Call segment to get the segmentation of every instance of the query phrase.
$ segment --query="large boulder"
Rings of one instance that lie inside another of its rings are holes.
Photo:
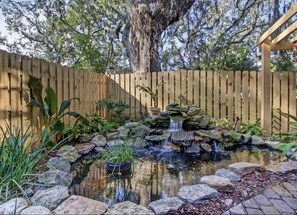
[[[212,188],[208,185],[204,184],[199,184],[197,185],[192,185],[190,186],[188,185],[181,187],[178,193],[178,197],[185,201],[186,202],[192,204],[197,204],[202,202],[208,199],[211,199],[217,197],[219,193],[218,192],[216,189]]]
[[[253,135],[251,138],[251,144],[258,146],[265,145],[264,141],[261,137]]]
[[[129,129],[134,128],[140,125],[140,123],[138,122],[127,122],[124,126],[125,129]]]
[[[188,131],[180,131],[173,133],[171,136],[171,142],[178,145],[183,146],[189,146],[193,143],[195,139],[193,133],[194,132]]]
[[[272,164],[265,167],[265,169],[272,172],[285,174],[288,173],[297,173],[297,161],[291,161],[291,160],[287,162],[281,162],[277,164]]]
[[[128,138],[128,136],[130,129],[127,129],[123,127],[119,127],[118,130],[120,133],[119,134],[119,138],[124,140]]]
[[[215,175],[229,179],[230,181],[234,181],[236,182],[240,181],[240,176],[239,176],[232,171],[231,171],[227,169],[221,168],[223,169],[218,169],[215,173]]]
[[[213,150],[212,151],[212,146],[210,144],[206,143],[200,143],[200,148],[204,151],[208,153],[212,152]]]
[[[273,149],[274,149],[276,145],[280,144],[280,142],[276,141],[271,141],[267,140],[263,143],[265,143],[265,145]]]
[[[95,147],[95,145],[91,143],[80,143],[82,144],[77,144],[74,146],[78,153],[82,155],[84,155],[90,153]]]
[[[191,146],[185,147],[184,152],[190,154],[199,154],[201,150],[200,145],[196,143],[192,143]]]
[[[102,202],[91,199],[81,196],[72,195],[56,208],[53,212],[56,214],[103,214],[107,211],[108,205]]]
[[[115,131],[113,132],[108,132],[106,135],[107,140],[118,139],[119,137],[119,133],[121,132]]]
[[[102,135],[95,135],[97,136],[93,137],[91,141],[89,142],[95,145],[97,147],[103,147],[105,146],[107,142],[106,138]]]
[[[167,109],[167,113],[170,112],[176,112],[180,113],[184,112],[184,113],[188,112],[189,108],[187,107],[177,107],[179,106],[175,107],[171,106],[167,106],[166,111]]]
[[[50,210],[48,208],[41,206],[32,206],[30,207],[29,207],[21,211],[20,215],[50,215],[52,214]]]
[[[251,142],[252,138],[251,136],[247,134],[243,134],[242,136],[241,134],[241,142],[244,144],[249,144]]]
[[[133,144],[134,147],[138,148],[142,148],[147,146],[148,145],[146,140],[142,138],[136,138],[136,139]]]
[[[261,170],[265,169],[259,164],[244,162],[240,162],[229,165],[228,168],[231,172],[232,171],[238,175],[243,176],[247,174],[249,174],[255,171],[256,170]]]
[[[113,140],[109,140],[107,143],[107,147],[110,147],[108,148],[113,147],[117,145],[121,145],[125,143],[123,140],[119,139],[115,139]]]
[[[58,152],[58,155],[63,158],[70,163],[75,162],[80,156],[77,151],[74,147],[69,145],[64,145],[66,146],[61,147]]]
[[[151,129],[148,127],[144,125],[141,125],[130,129],[129,136],[133,138],[137,138],[137,137],[141,138],[145,138],[149,133]]]
[[[21,210],[21,209],[29,206],[29,205],[26,199],[18,197],[19,198],[14,198],[0,205],[0,214],[3,215],[11,215],[16,213],[14,212]]]
[[[204,140],[202,141],[208,142],[212,142],[210,141],[214,140],[218,142],[223,142],[222,132],[215,130],[198,130],[200,131],[196,131],[195,130],[194,135],[199,137]]]
[[[120,203],[112,205],[107,211],[105,214],[108,215],[124,215],[122,214],[129,215],[154,215],[154,213],[152,211],[145,207],[141,205],[138,205],[132,202],[128,201],[125,201]]]
[[[70,172],[70,170],[71,166],[68,161],[67,162],[64,158],[58,157],[51,157],[47,163],[46,165],[49,170],[59,170],[65,172]]]
[[[197,115],[199,115],[201,111],[201,109],[197,107],[191,107],[187,113],[187,115],[191,117]]]
[[[207,115],[203,116],[203,117],[199,123],[199,127],[203,129],[205,129],[209,126],[211,121],[211,117]]]
[[[168,140],[170,138],[171,134],[168,132],[164,132],[163,134],[159,135],[154,135],[146,136],[145,138],[147,141],[155,143],[156,142],[161,142],[165,140]]]
[[[170,198],[166,198],[151,202],[148,206],[148,208],[152,209],[156,215],[165,215],[169,213],[170,212],[174,212],[178,210],[183,206],[184,202],[180,199],[177,197],[168,197]]]
[[[34,206],[43,206],[51,210],[55,209],[62,201],[69,197],[68,190],[69,189],[65,186],[61,186],[60,185],[44,190],[38,190],[31,199],[31,204]]]
[[[58,170],[52,170],[45,172],[39,175],[38,176],[38,181],[39,183],[43,183],[49,185],[55,185],[70,186],[72,182],[73,178],[72,174]]]
[[[233,192],[234,190],[234,186],[232,182],[229,179],[222,177],[214,175],[209,175],[211,176],[204,176],[201,178],[201,182],[206,184],[218,190],[218,191],[225,192]]]

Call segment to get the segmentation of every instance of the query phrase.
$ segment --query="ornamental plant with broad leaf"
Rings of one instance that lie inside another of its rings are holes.
[[[29,82],[29,86],[31,90],[32,95],[32,99],[29,103],[32,109],[33,120],[32,121],[33,125],[37,127],[43,125],[48,128],[51,133],[60,135],[63,137],[65,133],[66,128],[65,124],[62,120],[63,117],[67,115],[76,118],[76,120],[73,126],[75,127],[79,121],[85,121],[85,118],[77,112],[70,112],[69,109],[73,100],[79,100],[79,98],[70,98],[72,99],[62,101],[58,109],[58,103],[56,94],[54,90],[49,86],[45,89],[45,96],[46,97],[42,98],[42,85],[39,79],[30,76]]]

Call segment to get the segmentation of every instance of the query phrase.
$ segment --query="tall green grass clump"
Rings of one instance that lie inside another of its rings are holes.
[[[0,202],[8,200],[13,197],[22,195],[26,196],[24,191],[28,185],[32,184],[36,176],[34,174],[38,172],[38,169],[42,160],[46,158],[53,149],[46,151],[47,145],[50,139],[50,132],[46,129],[43,131],[40,138],[33,138],[28,131],[23,134],[19,131],[12,132],[11,128],[7,128],[7,131],[5,132],[1,129],[2,134],[0,134]]]

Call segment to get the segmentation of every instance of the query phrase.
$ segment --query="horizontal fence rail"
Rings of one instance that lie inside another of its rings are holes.
[[[96,103],[100,100],[106,98],[108,86],[107,83],[108,79],[107,76],[80,70],[47,62],[43,60],[35,59],[15,54],[11,54],[4,51],[0,51],[0,126],[5,128],[7,124],[14,128],[25,130],[30,126],[32,121],[31,114],[31,107],[27,104],[30,100],[30,90],[28,86],[29,76],[39,78],[42,83],[43,87],[42,95],[45,96],[45,88],[50,85],[55,91],[57,95],[58,105],[60,105],[62,101],[72,98],[79,98],[80,101],[74,99],[69,111],[75,111],[83,114],[91,114],[96,113],[105,116],[105,110],[97,111],[96,108]],[[69,116],[65,116],[63,120],[67,123],[71,123],[71,119]]]
[[[142,74],[117,74],[109,75],[109,97],[116,101],[123,101],[132,106],[128,112],[131,118],[140,118],[141,114],[146,112],[147,108],[152,106],[152,100],[150,96],[143,92],[139,91],[138,85],[151,87],[158,96],[158,107],[165,110],[168,103],[177,102],[181,105],[197,106],[206,111],[208,114],[217,119],[225,117],[233,123],[236,117],[239,117],[239,122],[254,121],[261,117],[261,96],[260,87],[261,73],[254,71],[193,71],[188,71],[157,72]],[[271,126],[274,133],[283,132],[287,132],[289,128],[289,123],[288,119],[280,114],[279,109],[284,113],[296,115],[296,72],[287,72],[275,72],[271,73],[271,100],[272,110],[266,110],[271,112],[272,116]]]

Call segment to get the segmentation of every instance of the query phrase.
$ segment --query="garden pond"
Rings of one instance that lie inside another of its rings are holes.
[[[218,153],[205,154],[198,158],[187,156],[179,152],[172,152],[157,159],[152,157],[142,157],[136,159],[132,166],[132,171],[130,175],[116,175],[108,173],[104,164],[97,160],[85,161],[78,166],[73,170],[74,178],[71,189],[71,193],[75,195],[79,195],[102,201],[110,205],[127,200],[146,206],[151,202],[159,199],[171,196],[176,196],[180,186],[198,184],[202,176],[209,175],[213,175],[218,169],[227,168],[230,164],[238,162],[247,162],[258,163],[264,165],[274,164],[288,159],[284,157],[278,152],[265,149],[261,149],[254,146],[241,146],[228,151],[225,155]]]

